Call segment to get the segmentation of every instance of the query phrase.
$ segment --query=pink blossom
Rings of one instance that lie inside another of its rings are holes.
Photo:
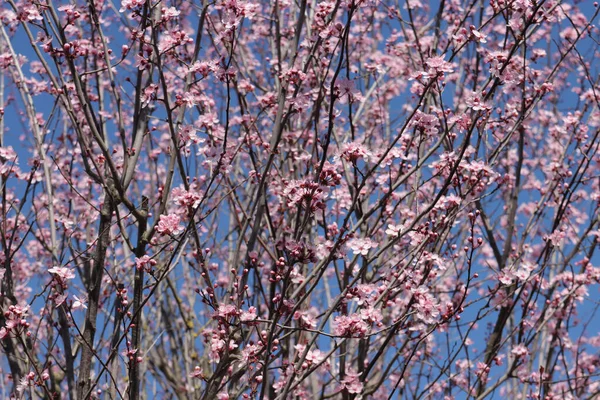
[[[360,312],[361,318],[369,324],[378,323],[383,319],[383,316],[380,310],[371,306],[365,309],[361,309]]]
[[[281,248],[285,248],[289,255],[291,257],[297,262],[305,264],[316,262],[317,260],[315,251],[313,247],[302,241],[287,240],[283,243],[279,243],[278,246]]]
[[[174,7],[163,7],[161,12],[162,14],[162,18],[166,19],[164,20],[169,20],[175,18],[179,16],[181,12]]]
[[[245,322],[250,322],[256,319],[257,317],[257,312],[256,307],[248,307],[250,308],[246,311],[242,311],[240,314],[240,321]]]
[[[302,181],[291,181],[284,188],[283,193],[289,200],[290,206],[297,206],[309,210],[313,213],[320,209],[325,209],[325,204],[324,202],[327,197],[327,194],[324,189],[319,184],[309,180]]]
[[[334,328],[334,334],[338,336],[345,337],[354,337],[358,338],[363,337],[368,333],[369,327],[359,314],[354,314],[346,316],[344,315],[335,317],[333,322]]]
[[[403,232],[404,228],[404,226],[400,224],[401,225],[396,225],[390,224],[386,230],[385,233],[390,236],[395,237],[399,236],[399,234]]]
[[[360,143],[356,142],[351,142],[343,145],[342,150],[340,157],[348,161],[354,162],[360,159],[369,160],[372,155],[371,151],[367,149],[367,147]]]
[[[0,147],[0,175],[5,176],[5,177],[12,173],[18,174],[19,169],[17,168],[18,163],[17,159],[17,155],[12,146],[7,146],[5,147]]]
[[[203,372],[200,366],[195,366],[193,371],[191,372],[189,376],[192,378],[202,378],[203,374]]]
[[[309,350],[307,353],[306,357],[306,361],[310,364],[318,364],[322,363],[325,359],[326,355],[325,353],[317,349],[313,350]]]
[[[472,25],[471,25],[469,29],[470,29],[471,36],[475,42],[481,43],[485,43],[487,42],[486,37],[486,35],[482,34],[480,31],[476,30],[476,27]]]
[[[420,287],[413,291],[416,302],[413,307],[416,311],[416,317],[423,322],[427,324],[431,324],[434,323],[439,315],[438,304],[435,300],[433,296],[429,293],[428,289],[424,287]]]
[[[141,97],[142,103],[143,106],[147,106],[152,101],[156,99],[157,89],[158,91],[158,85],[154,84],[149,84],[143,91],[143,93]]]
[[[217,400],[229,400],[230,398],[229,393],[228,395],[227,391],[222,391],[218,393],[217,394]]]
[[[26,375],[21,378],[15,388],[16,392],[20,394],[20,395],[24,393],[24,392],[28,387],[33,385],[33,381],[35,377],[35,374],[33,377],[30,375]]]
[[[522,344],[517,344],[519,345],[514,346],[511,351],[512,354],[519,358],[524,357],[526,357],[529,353],[529,351],[526,346]]]
[[[459,196],[453,195],[447,195],[449,196],[444,196],[439,200],[445,205],[446,209],[450,209],[456,207],[457,207],[461,204],[462,200]]]
[[[21,334],[23,330],[27,328],[29,324],[25,318],[29,309],[29,306],[23,306],[25,307],[10,305],[7,310],[4,310],[5,326],[0,329],[0,340],[12,334]]]
[[[17,155],[12,146],[6,146],[4,147],[0,147],[0,160],[2,163],[11,162],[16,162],[17,156]]]
[[[293,316],[293,319],[299,321],[299,325],[302,327],[310,329],[315,329],[317,325],[317,321],[310,311],[296,311]]]
[[[546,240],[550,242],[553,246],[560,246],[563,242],[566,237],[566,233],[564,231],[560,230],[556,230],[549,235],[545,237]]]
[[[82,309],[86,309],[88,308],[86,304],[87,300],[83,298],[80,299],[78,296],[74,295],[73,298],[74,298],[74,302],[72,304],[71,309],[73,310]]]
[[[362,392],[363,388],[363,384],[360,380],[361,373],[356,372],[353,368],[349,368],[346,372],[345,378],[341,381],[343,389],[347,390],[350,394],[358,394]]]
[[[377,242],[374,241],[368,238],[352,238],[347,243],[348,248],[352,250],[354,254],[359,254],[364,256],[368,255],[370,249],[377,246]]]
[[[490,366],[489,366],[483,362],[479,361],[478,363],[477,361],[477,369],[476,373],[479,378],[483,381],[485,382],[488,380],[488,376],[490,371]]]
[[[483,97],[480,93],[472,92],[471,93],[467,98],[465,102],[465,103],[475,111],[484,111],[491,110],[491,105],[483,99]]]
[[[324,165],[319,178],[321,185],[328,186],[338,186],[341,182],[342,176],[338,173],[337,168],[335,165],[328,162],[327,161]]]
[[[143,55],[139,54],[135,55],[135,65],[139,70],[143,70],[148,69],[151,67],[149,60],[144,57]]]
[[[43,18],[36,6],[33,4],[26,4],[22,10],[26,16],[27,21],[41,21],[44,19]]]
[[[337,79],[335,87],[337,92],[337,96],[339,97],[341,103],[350,102],[354,102],[361,101],[362,97],[359,91],[355,87],[355,83],[353,80],[343,79]]]
[[[443,56],[430,57],[426,62],[427,65],[430,69],[428,74],[444,73],[448,73],[453,72],[454,69],[452,64],[444,60]]]
[[[317,258],[325,258],[331,255],[332,251],[334,247],[334,243],[330,240],[325,240],[317,245],[316,254]],[[335,259],[342,259],[345,255],[342,248],[338,246],[335,252],[332,256]]]
[[[131,10],[142,6],[145,2],[145,0],[122,0],[121,3],[121,7],[119,10],[121,13],[127,10]]]
[[[196,106],[198,104],[197,100],[197,96],[193,93],[189,92],[185,92],[187,93],[184,93],[182,97],[181,96],[182,101],[188,108]]]
[[[153,259],[148,255],[145,255],[140,258],[135,258],[135,264],[137,269],[141,271],[152,272],[153,268],[157,263],[157,261]]]
[[[16,360],[18,368],[5,372],[3,384],[19,398],[67,389],[68,370],[94,386],[88,397],[98,398],[126,392],[128,384],[139,383],[140,396],[216,398],[338,399],[522,397],[556,399],[593,398],[600,390],[600,315],[593,312],[600,282],[600,218],[600,117],[596,57],[598,31],[587,3],[578,1],[488,0],[474,5],[463,1],[297,1],[217,0],[208,2],[124,0],[113,3],[9,1],[0,11],[4,30],[0,56],[4,93],[0,107],[0,281],[1,335],[5,360]],[[142,372],[159,373],[155,379],[129,379],[127,372],[147,355]],[[531,356],[537,348],[554,353],[548,369]],[[97,328],[93,343],[85,343],[86,324]],[[122,340],[114,352],[109,348],[112,336]]]
[[[81,16],[80,12],[76,9],[74,5],[68,4],[69,5],[65,5],[58,7],[58,10],[66,14],[68,23],[72,23]]]
[[[161,215],[158,223],[156,227],[156,231],[162,235],[177,235],[183,231],[183,227],[180,224],[180,217],[175,214],[171,214],[167,215]]]
[[[56,266],[51,268],[47,271],[55,275],[55,277],[59,279],[64,282],[65,281],[70,280],[75,278],[75,275],[73,271],[69,268],[65,267],[60,267]]]
[[[212,61],[201,61],[203,62],[198,61],[194,62],[189,68],[189,73],[199,73],[202,77],[206,77],[210,74],[215,72],[218,68],[218,63],[217,59]]]
[[[191,125],[181,125],[179,132],[179,137],[182,142],[187,146],[195,144],[199,144],[204,142],[204,140],[198,137],[196,128]]]
[[[233,305],[230,304],[226,305],[220,305],[216,313],[215,314],[215,318],[229,319],[238,315],[238,313],[237,308]]]
[[[218,363],[220,361],[221,357],[225,350],[226,344],[225,340],[221,339],[216,333],[211,335],[209,340],[210,344],[209,349],[210,347],[210,361],[214,363]]]
[[[262,346],[258,344],[252,344],[244,347],[241,352],[242,353],[242,357],[241,357],[243,362],[242,365],[246,366],[252,363],[256,362],[257,358],[259,355],[262,348]]]

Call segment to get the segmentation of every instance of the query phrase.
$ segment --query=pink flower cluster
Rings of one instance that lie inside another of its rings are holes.
[[[374,241],[368,238],[355,238],[348,240],[347,245],[348,248],[353,251],[354,254],[359,254],[364,256],[368,255],[370,249],[377,246],[377,242]]]
[[[168,215],[161,215],[158,223],[155,229],[159,233],[164,236],[167,235],[174,236],[172,235],[177,235],[183,232],[183,228],[180,224],[180,217],[175,214],[170,214]]]
[[[334,333],[336,336],[345,337],[362,338],[369,332],[370,328],[368,324],[364,321],[360,314],[353,314],[346,316],[345,315],[339,316],[334,317]]]
[[[147,255],[145,255],[140,258],[135,258],[135,264],[137,269],[141,271],[149,272],[153,272],[153,268],[157,263],[157,261]]]
[[[327,195],[323,189],[319,184],[307,179],[302,181],[291,181],[284,189],[283,193],[288,198],[290,206],[297,206],[308,210],[312,213],[318,210],[321,210],[325,208],[325,200]]]
[[[346,375],[341,382],[341,388],[352,394],[358,394],[363,391],[364,385],[360,380],[361,373],[357,372],[352,368],[350,368],[346,371]]]
[[[26,321],[25,317],[28,311],[29,306],[24,307],[11,305],[9,306],[7,311],[4,312],[5,326],[0,329],[0,340],[10,335],[18,335],[20,334],[29,327],[29,323]]]

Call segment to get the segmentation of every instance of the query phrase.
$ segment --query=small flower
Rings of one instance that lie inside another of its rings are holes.
[[[369,324],[378,323],[383,319],[383,316],[381,312],[377,309],[371,306],[365,309],[361,309],[359,313],[360,313],[361,318]]]
[[[319,179],[321,185],[326,186],[338,186],[341,182],[342,176],[337,171],[335,165],[328,162],[325,162],[324,166],[320,174]]]
[[[476,30],[475,26],[471,25],[470,27],[471,37],[475,42],[481,43],[485,43],[487,42],[486,37],[487,36],[483,34],[477,30]]]
[[[462,201],[462,199],[458,196],[451,194],[452,195],[444,196],[440,199],[443,204],[445,209],[449,210],[460,205]]]
[[[372,156],[371,151],[365,146],[359,143],[355,142],[350,142],[342,145],[342,151],[340,155],[341,158],[347,161],[354,162],[361,158],[365,160],[369,160]]]
[[[178,17],[180,15],[180,11],[178,10],[174,7],[168,7],[170,8],[163,7],[161,11],[163,19],[168,20]]]
[[[364,256],[368,254],[370,249],[377,246],[377,243],[368,238],[353,238],[355,239],[350,239],[347,243],[348,248],[353,251],[354,254],[360,254]]]
[[[198,102],[197,96],[193,93],[189,92],[185,92],[181,98],[182,102],[186,105],[187,109],[195,106],[199,103]]]
[[[427,60],[426,63],[429,68],[428,75],[434,75],[438,73],[451,73],[454,69],[452,63],[445,61],[443,56],[439,56],[435,57],[432,57]]]
[[[150,85],[146,87],[143,91],[142,96],[141,94],[142,107],[149,106],[150,102],[155,100],[156,98],[157,93],[158,89],[158,85],[154,84],[150,84]]]
[[[119,12],[123,12],[127,10],[131,10],[142,6],[145,2],[145,0],[122,0],[121,5],[121,9],[120,7]]]
[[[197,132],[195,127],[191,125],[182,125],[178,132],[180,140],[187,146],[194,144],[199,144],[205,141],[197,136]]]
[[[82,298],[83,299],[78,298],[75,294],[73,297],[75,301],[73,303],[71,307],[72,310],[82,309],[86,309],[88,308],[86,304],[87,300]]]
[[[23,12],[26,17],[27,21],[42,21],[43,17],[42,16],[38,10],[35,5],[31,4],[32,5],[25,5],[23,9]]]
[[[479,93],[475,92],[471,92],[467,97],[465,101],[465,104],[470,107],[475,111],[486,111],[492,109],[491,105],[483,99],[483,96]]]
[[[229,304],[230,305],[220,305],[213,318],[226,320],[231,318],[237,316],[238,314],[237,308],[233,305]]]
[[[203,372],[200,366],[197,366],[193,369],[195,370],[191,372],[189,376],[192,378],[200,378],[203,376]]]
[[[278,248],[286,250],[289,256],[293,258],[297,262],[304,264],[312,263],[317,261],[316,253],[314,248],[303,241],[286,240],[288,241],[278,243]]]
[[[487,382],[489,373],[490,371],[490,366],[483,362],[477,362],[477,370],[476,374],[483,382]]]
[[[317,325],[317,320],[314,314],[311,309],[307,311],[296,311],[293,316],[293,319],[298,321],[299,325],[304,328],[315,329]]]
[[[16,164],[17,154],[11,145],[6,147],[0,147],[0,162],[5,163],[11,163],[15,162]]]
[[[348,393],[354,394],[358,394],[362,392],[364,386],[360,379],[361,373],[356,372],[353,368],[349,368],[344,379],[341,382],[344,389],[348,391]]]
[[[369,330],[369,326],[363,319],[360,314],[353,314],[348,316],[342,315],[334,318],[334,333],[336,336],[345,337],[362,338],[367,334]]]
[[[284,188],[283,193],[289,200],[290,206],[298,206],[304,209],[308,209],[312,214],[316,211],[325,209],[325,199],[327,198],[327,194],[319,184],[309,180],[298,181],[293,180]]]
[[[135,55],[135,66],[138,67],[139,70],[143,70],[151,68],[150,67],[150,62],[145,58],[142,55],[138,54],[139,55]]]
[[[561,246],[567,234],[563,231],[557,230],[552,233],[544,238],[544,240],[548,241],[554,246]]]
[[[396,237],[405,230],[403,225],[394,225],[390,224],[385,232],[388,235],[394,237]]]
[[[416,302],[413,306],[416,311],[416,315],[417,319],[418,319],[426,324],[430,324],[434,323],[439,315],[438,304],[433,296],[429,292],[429,290],[425,287],[419,287],[413,291],[414,299],[415,297]]]
[[[30,381],[29,376],[25,376],[21,378],[18,385],[16,386],[16,390],[19,395],[23,394],[26,388],[30,386],[33,379],[31,379]]]
[[[355,87],[355,83],[353,80],[343,79],[338,79],[335,85],[336,93],[342,104],[345,104],[348,100],[350,103],[362,100],[362,96],[360,92]]]
[[[217,400],[229,400],[230,398],[230,397],[226,391],[222,391],[217,394]]]
[[[158,225],[156,227],[156,231],[162,235],[177,235],[183,231],[183,226],[179,225],[180,221],[180,217],[175,214],[170,214],[168,215],[161,215]]]
[[[322,362],[326,357],[325,358],[325,353],[317,349],[308,352],[306,358],[307,361],[314,364],[321,364]]]
[[[149,256],[145,255],[140,258],[135,258],[135,260],[136,268],[140,271],[151,272],[153,268],[157,263],[157,261],[153,259]]]
[[[518,358],[525,357],[529,354],[529,351],[526,346],[522,344],[517,344],[510,352]]]
[[[257,317],[256,311],[257,313],[256,307],[249,307],[248,311],[242,311],[240,314],[240,321],[245,322],[249,322],[254,321]]]
[[[75,275],[72,270],[66,267],[54,267],[50,269],[47,271],[55,275],[55,277],[59,279],[64,282],[64,281],[69,280],[75,278]]]

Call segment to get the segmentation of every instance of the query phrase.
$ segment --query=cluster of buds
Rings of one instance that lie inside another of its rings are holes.
[[[280,257],[276,263],[274,269],[270,271],[270,276],[269,281],[273,283],[278,282],[282,279],[285,272],[287,263],[283,257]]]
[[[339,185],[341,182],[342,176],[337,171],[334,165],[327,162],[324,166],[319,176],[319,183],[324,186],[329,186],[333,187]]]
[[[153,272],[153,267],[157,265],[157,261],[151,258],[147,255],[145,255],[140,258],[136,258],[135,260],[136,270],[151,273]]]
[[[30,324],[26,321],[25,316],[29,306],[23,307],[11,305],[4,313],[4,317],[6,321],[5,327],[0,328],[0,340],[5,338],[10,335],[17,336],[21,334],[25,331],[27,336],[31,334],[28,330]]]
[[[134,349],[131,347],[131,343],[129,340],[127,343],[127,350],[126,350],[121,354],[125,357],[129,359],[130,363],[134,362],[140,364],[143,360],[144,359],[140,356],[136,356],[138,349]]]
[[[66,15],[67,22],[67,26],[72,24],[78,19],[81,17],[81,13],[72,5],[65,5],[59,7],[58,10]]]
[[[278,248],[287,252],[289,260],[293,260],[290,264],[297,262],[303,264],[313,263],[317,261],[316,253],[314,249],[303,241],[286,240],[288,241],[279,241],[277,245]]]

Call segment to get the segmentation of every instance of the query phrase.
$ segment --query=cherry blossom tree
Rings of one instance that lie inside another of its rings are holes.
[[[69,2],[5,0],[0,11],[0,337],[2,352],[0,388],[1,398],[92,399],[486,399],[591,399],[600,397],[600,342],[598,309],[600,217],[600,83],[598,5],[585,2],[550,0],[441,0],[429,3],[416,0],[196,0],[76,0]]]

